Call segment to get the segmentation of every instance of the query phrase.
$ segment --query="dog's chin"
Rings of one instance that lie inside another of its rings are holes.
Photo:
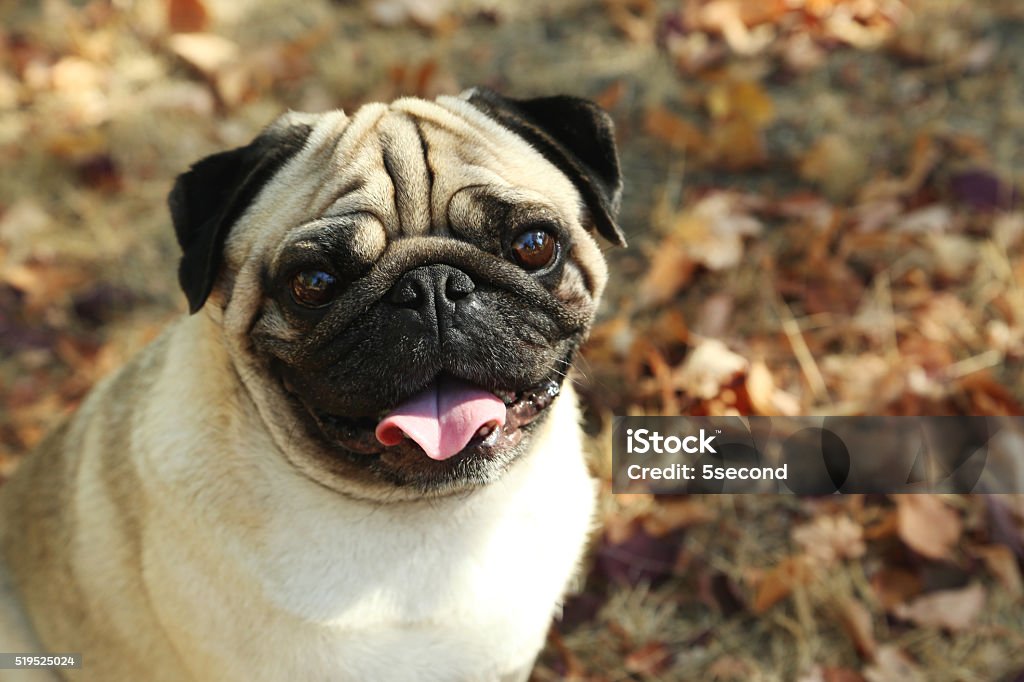
[[[425,495],[452,494],[496,481],[521,456],[529,450],[532,434],[545,420],[552,404],[560,393],[562,376],[556,374],[525,390],[499,390],[493,392],[505,405],[505,422],[502,426],[483,425],[460,451],[442,460],[433,459],[413,440],[406,438],[392,445],[383,445],[375,434],[379,420],[367,417],[352,418],[322,410],[285,388],[285,392],[304,427],[308,438],[314,439],[319,457],[331,459],[322,463],[339,475],[370,483],[416,491]]]

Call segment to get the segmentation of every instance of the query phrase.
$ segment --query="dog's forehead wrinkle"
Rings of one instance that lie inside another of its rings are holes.
[[[379,124],[383,165],[392,183],[398,224],[402,235],[425,234],[431,230],[431,190],[430,173],[425,155],[421,132],[415,121],[400,112],[391,112],[389,116],[383,118]]]

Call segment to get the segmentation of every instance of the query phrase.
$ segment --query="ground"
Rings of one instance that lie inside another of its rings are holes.
[[[621,220],[630,248],[607,248],[613,273],[598,325],[576,369],[598,474],[607,482],[611,414],[1022,415],[1024,351],[1024,213],[1019,202],[1024,161],[1024,7],[1011,0],[608,0],[604,3],[479,0],[367,0],[363,3],[201,0],[45,2],[5,5],[0,42],[0,481],[88,390],[185,310],[175,279],[177,252],[164,201],[174,176],[205,154],[243,143],[285,109],[320,110],[409,94],[430,96],[482,84],[519,96],[567,92],[599,100],[615,118],[626,183]],[[577,594],[568,600],[533,676],[540,680],[746,680],[854,681],[1019,679],[1024,673],[1024,501],[1014,496],[613,496],[604,482],[599,529]]]

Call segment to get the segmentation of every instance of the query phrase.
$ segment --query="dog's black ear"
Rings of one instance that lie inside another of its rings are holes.
[[[511,99],[484,88],[476,88],[465,94],[469,102],[526,140],[573,181],[580,192],[591,214],[597,231],[612,243],[625,247],[626,239],[616,221],[622,190],[622,180],[617,151],[614,140],[614,127],[611,117],[601,108],[589,100],[568,96],[556,96],[528,99]]]
[[[289,123],[285,117],[265,130],[247,146],[205,157],[178,177],[168,198],[168,202],[178,242],[183,252],[179,270],[179,280],[188,300],[190,312],[194,313],[201,309],[212,289],[221,264],[224,243],[230,229],[277,171],[302,148],[312,128],[306,123]]]

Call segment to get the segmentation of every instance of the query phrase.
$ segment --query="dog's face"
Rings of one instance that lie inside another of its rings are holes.
[[[341,111],[321,115],[287,114],[246,147],[206,158],[179,178],[169,202],[184,255],[179,275],[194,313],[202,307],[220,321],[235,370],[278,447],[293,465],[330,488],[370,498],[449,493],[494,480],[531,447],[534,433],[546,417],[590,325],[607,273],[593,231],[620,245],[623,239],[614,221],[621,184],[609,117],[593,104],[569,97],[514,101],[481,89],[454,98],[400,100],[391,105],[367,105],[348,118]]]

